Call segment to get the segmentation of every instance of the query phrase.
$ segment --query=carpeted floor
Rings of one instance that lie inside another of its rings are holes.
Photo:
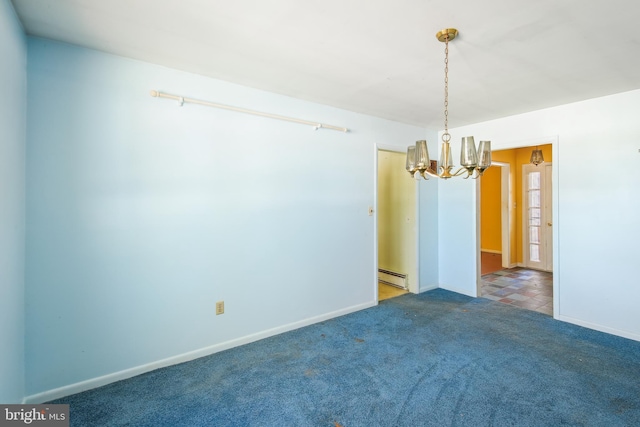
[[[71,404],[71,426],[407,426],[640,426],[640,343],[556,321],[546,315],[479,298],[474,299],[440,289],[419,295],[409,294],[381,302],[379,306],[189,362],[159,370],[56,401]]]

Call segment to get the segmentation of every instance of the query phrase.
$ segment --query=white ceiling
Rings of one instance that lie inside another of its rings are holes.
[[[639,0],[456,0],[448,2],[429,0],[36,0],[12,0],[28,34],[45,37],[270,91],[358,112],[435,129],[443,129],[444,45],[435,38],[436,31],[453,26],[461,33],[450,45],[450,128],[557,105],[640,88],[640,35],[637,29],[640,12]]]

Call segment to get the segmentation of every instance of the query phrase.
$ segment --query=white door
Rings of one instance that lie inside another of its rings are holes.
[[[549,271],[552,271],[552,209],[551,202],[552,198],[551,189],[551,163],[545,163],[538,166],[530,164],[523,165],[523,227],[524,261],[525,267]]]
[[[544,163],[545,173],[545,178],[544,195],[545,201],[544,205],[545,229],[545,252],[546,266],[545,270],[549,271],[553,271],[553,225],[552,221],[553,217],[552,212],[552,167],[551,163]]]

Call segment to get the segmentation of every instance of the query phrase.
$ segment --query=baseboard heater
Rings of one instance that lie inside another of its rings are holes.
[[[397,287],[403,289],[407,289],[407,276],[408,275],[383,269],[378,269],[378,278],[379,282],[392,286]]]

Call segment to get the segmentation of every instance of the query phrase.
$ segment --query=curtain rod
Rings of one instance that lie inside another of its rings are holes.
[[[344,132],[348,132],[348,128],[339,127],[331,125],[289,117],[252,110],[216,103],[169,94],[154,90],[150,90],[150,95],[153,97],[164,98],[177,100],[181,107],[185,102],[190,103],[229,110],[249,114],[297,123],[312,126],[317,130],[321,128],[334,130]]]

